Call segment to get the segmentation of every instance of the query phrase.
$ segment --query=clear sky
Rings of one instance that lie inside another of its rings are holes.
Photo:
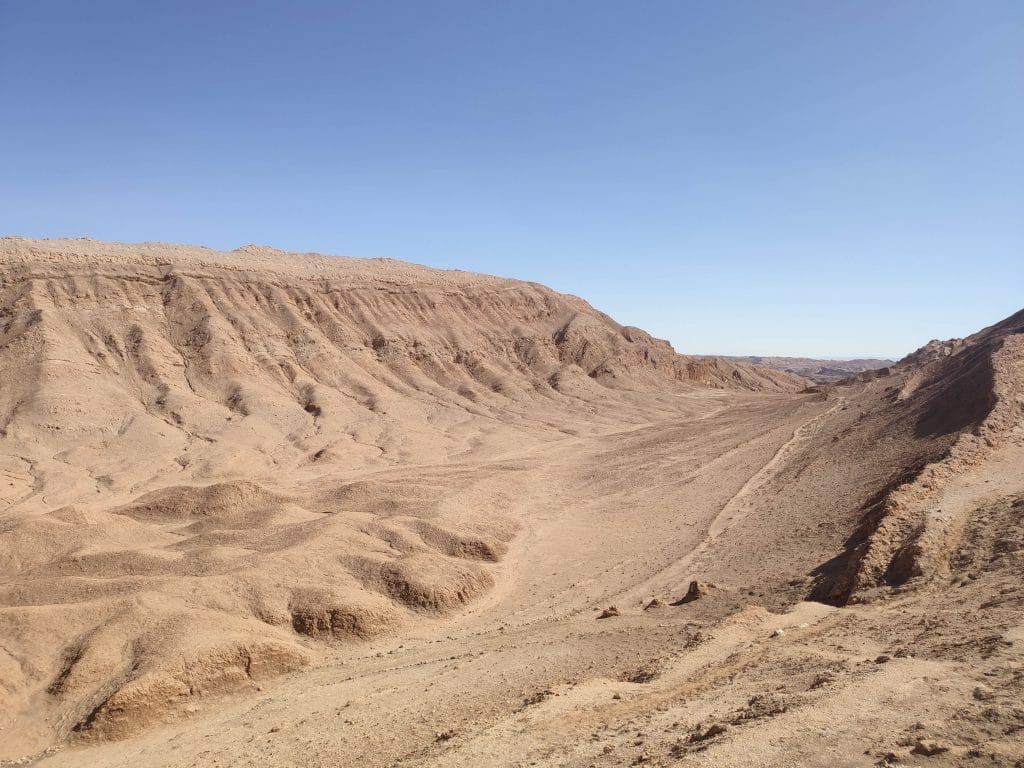
[[[534,280],[582,296],[623,323],[641,326],[689,353],[900,356],[932,338],[964,335],[1024,307],[1024,3],[1019,0],[795,2],[424,1],[394,2],[64,2],[0,0],[0,234],[194,243],[227,249],[254,242],[289,249],[393,258]]]

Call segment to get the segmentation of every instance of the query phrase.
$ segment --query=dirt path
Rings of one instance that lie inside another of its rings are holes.
[[[621,598],[623,602],[635,601],[644,597],[661,595],[697,576],[704,570],[699,564],[706,559],[709,551],[720,537],[743,520],[756,507],[751,501],[774,475],[778,467],[806,442],[830,418],[843,408],[847,401],[843,398],[837,398],[831,407],[810,417],[794,429],[790,438],[779,447],[765,464],[745,482],[741,488],[727,500],[707,526],[705,534],[695,546],[668,567],[623,594]],[[753,439],[762,439],[764,434]]]

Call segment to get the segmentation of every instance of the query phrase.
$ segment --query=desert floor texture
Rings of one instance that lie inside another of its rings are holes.
[[[228,253],[189,247],[7,238],[0,248],[0,766],[727,766],[1024,766],[1024,311],[964,339],[932,342],[894,365],[825,384],[742,362],[679,355],[666,343],[541,285],[380,260],[330,258],[251,247]]]

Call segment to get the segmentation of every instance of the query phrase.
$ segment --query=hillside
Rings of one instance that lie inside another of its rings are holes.
[[[10,375],[0,395],[4,482],[0,536],[0,619],[7,651],[6,713],[30,706],[44,690],[65,731],[108,735],[131,732],[177,708],[181,692],[227,691],[306,665],[319,654],[300,640],[365,640],[470,603],[495,584],[489,564],[500,559],[518,527],[509,490],[477,490],[475,478],[446,482],[444,492],[407,478],[398,492],[353,473],[484,459],[679,412],[678,397],[704,389],[796,392],[807,383],[796,377],[677,355],[666,342],[618,324],[583,301],[534,284],[400,263],[291,254],[251,247],[228,253],[185,247],[7,239],[0,242],[0,363]]]
[[[930,344],[896,364],[819,388],[796,376],[734,362],[684,356],[639,330],[621,326],[583,301],[528,283],[378,260],[338,259],[249,248],[230,253],[175,246],[0,240],[0,360],[9,374],[0,393],[0,462],[0,760],[34,760],[44,766],[339,765],[363,766],[876,765],[1013,765],[1024,758],[1020,740],[1024,653],[1024,311],[965,339]]]

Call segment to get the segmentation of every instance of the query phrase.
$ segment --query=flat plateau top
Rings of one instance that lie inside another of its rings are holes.
[[[521,282],[460,270],[442,270],[386,258],[362,258],[282,251],[272,247],[248,245],[231,251],[219,251],[205,247],[156,243],[112,243],[86,238],[64,239],[31,239],[16,237],[0,237],[0,265],[54,264],[69,267],[93,266],[97,267],[136,266],[159,270],[180,269],[192,272],[217,271],[222,270],[263,273],[309,280],[324,279],[343,279],[356,282],[371,281],[399,284],[428,284],[440,287],[464,287],[472,285],[495,287]]]

